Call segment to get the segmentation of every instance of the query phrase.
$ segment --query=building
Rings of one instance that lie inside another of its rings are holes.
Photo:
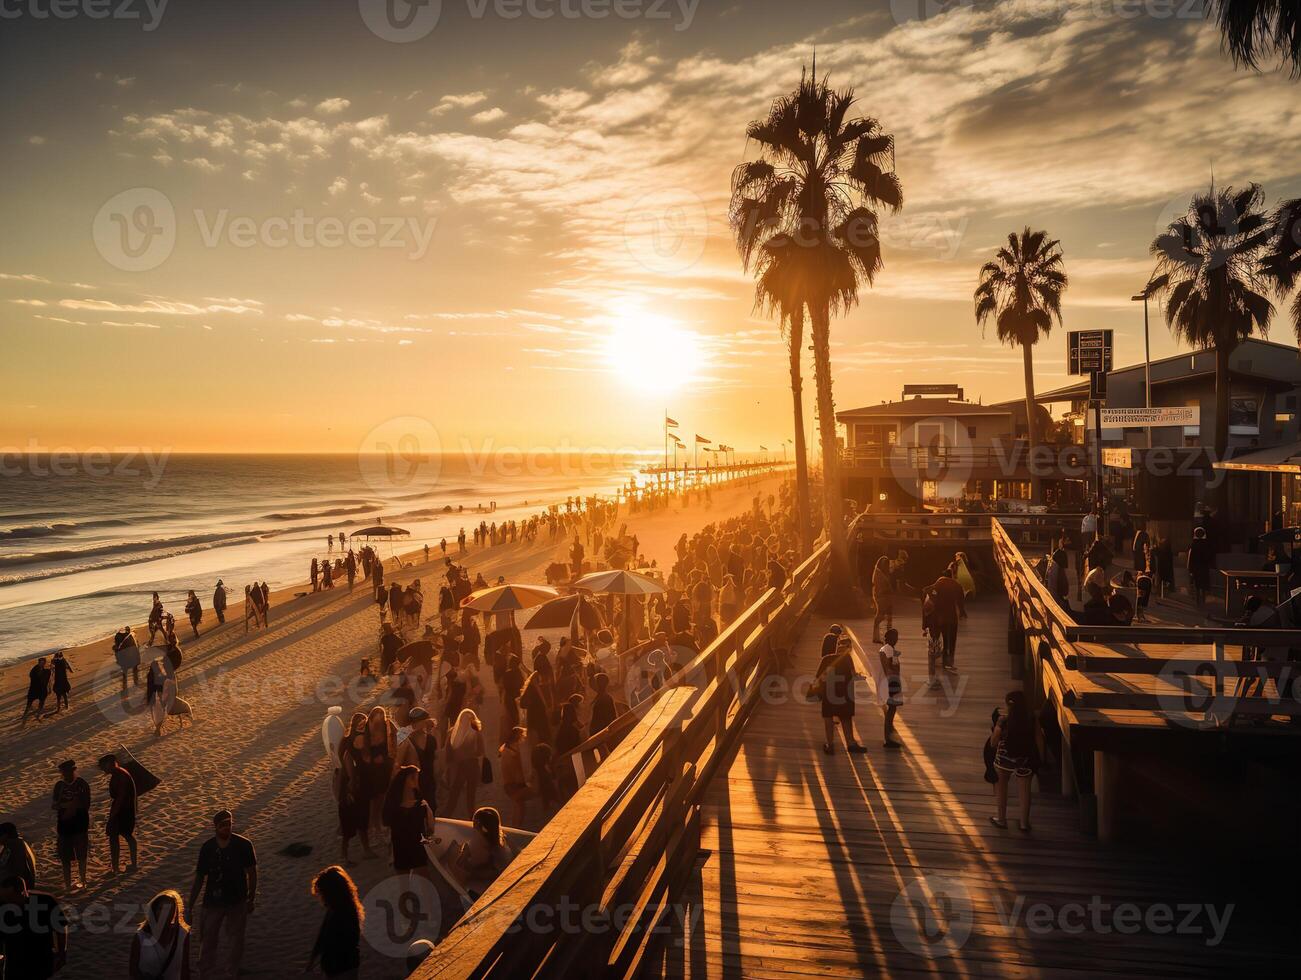
[[[1026,416],[1024,399],[987,405],[964,400],[962,388],[952,385],[906,385],[899,400],[839,412],[835,418],[845,428],[842,469],[847,495],[861,507],[871,504],[876,510],[909,511],[924,506],[961,507],[976,501],[1029,501],[1032,485],[1026,450]],[[1044,488],[1046,497],[1060,497],[1068,492],[1056,457],[1062,453],[1079,463],[1080,447],[1055,447]],[[1083,495],[1082,473],[1070,492]],[[1049,419],[1045,410],[1040,417],[1041,431],[1047,431]]]

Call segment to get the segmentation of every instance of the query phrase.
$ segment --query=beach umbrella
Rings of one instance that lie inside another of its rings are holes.
[[[633,597],[643,597],[663,593],[667,590],[662,584],[645,575],[622,569],[613,569],[586,574],[577,580],[575,587],[588,589],[593,592],[612,595],[621,595],[625,597],[621,649],[627,650],[630,640]]]
[[[462,607],[489,613],[511,612],[541,605],[550,600],[558,598],[560,594],[556,589],[545,586],[505,584],[478,590],[470,594],[460,603]]]
[[[358,530],[353,532],[352,536],[365,538],[378,537],[388,538],[400,536],[409,536],[410,532],[408,530],[381,524]]]
[[[612,569],[585,574],[574,583],[576,587],[604,594],[615,594],[629,596],[644,596],[666,592],[664,585],[645,575],[628,570]]]
[[[553,629],[578,627],[584,630],[593,631],[604,628],[605,623],[599,607],[586,596],[580,593],[551,600],[538,607],[529,620],[525,628],[534,630],[539,629]]]

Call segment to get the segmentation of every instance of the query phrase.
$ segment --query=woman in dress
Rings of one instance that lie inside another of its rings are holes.
[[[429,878],[433,877],[422,838],[434,833],[434,817],[431,809],[421,796],[419,788],[419,770],[413,766],[403,766],[396,770],[384,799],[383,808],[384,823],[390,828],[393,865],[394,871],[419,874]]]
[[[999,716],[990,740],[995,747],[994,767],[997,775],[996,794],[997,816],[990,816],[990,822],[1001,829],[1007,826],[1006,816],[1009,782],[1014,775],[1017,779],[1020,809],[1020,829],[1027,834],[1030,830],[1031,780],[1038,765],[1038,754],[1035,727],[1022,691],[1010,691],[1005,698],[1005,712]]]
[[[378,705],[371,709],[367,720],[363,762],[363,778],[369,809],[369,825],[378,826],[381,822],[384,799],[392,778],[396,749],[396,732],[385,708]]]
[[[857,739],[854,730],[855,700],[853,691],[856,669],[852,654],[853,643],[838,626],[824,638],[824,650],[828,645],[826,641],[831,640],[832,651],[823,656],[816,673],[817,693],[821,706],[825,738],[823,748],[824,754],[831,755],[835,753],[835,730],[837,723],[841,726],[848,751],[857,755],[867,751]]]
[[[185,919],[183,901],[179,892],[169,889],[156,894],[148,903],[145,919],[133,936],[129,959],[129,975],[132,980],[190,980],[190,928]]]
[[[338,749],[340,764],[336,771],[339,782],[337,794],[342,857],[345,865],[354,866],[349,853],[350,841],[359,836],[365,857],[374,857],[369,835],[370,817],[370,800],[367,787],[365,761],[366,757],[367,717],[364,712],[355,712],[350,719],[349,728]]]
[[[61,649],[54,656],[52,664],[53,668],[53,690],[56,697],[56,712],[68,707],[69,703],[68,697],[71,687],[68,674],[74,670]]]
[[[186,613],[195,637],[198,638],[199,634],[199,625],[202,619],[203,612],[201,603],[194,591],[190,590],[187,596],[187,600],[184,609]]]
[[[364,911],[354,882],[343,868],[333,864],[318,873],[312,883],[311,890],[325,909],[325,914],[310,954],[307,969],[309,973],[318,963],[322,974],[334,980],[355,980],[359,975],[361,930],[364,923]]]
[[[446,812],[448,816],[455,816],[462,792],[467,800],[467,812],[474,813],[476,790],[482,779],[483,762],[485,754],[481,722],[473,710],[466,708],[461,710],[448,738],[446,753],[447,757],[447,777],[449,785],[449,804]]]

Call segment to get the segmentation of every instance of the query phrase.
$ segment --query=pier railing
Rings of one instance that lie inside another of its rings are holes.
[[[585,783],[470,909],[413,977],[423,980],[434,978],[633,977],[665,917],[673,912],[699,853],[699,804],[712,776],[730,753],[758,699],[762,680],[777,664],[776,654],[826,584],[828,548],[825,544],[796,571],[783,590],[770,589],[662,689],[622,721],[628,728]]]
[[[1301,648],[1301,632],[1295,629],[1220,628],[1149,625],[1080,625],[1053,597],[998,517],[990,521],[994,552],[1009,597],[1014,628],[1024,631],[1032,664],[1045,688],[1055,691],[1061,708],[1081,710],[1152,712],[1167,718],[1182,717],[1195,726],[1219,727],[1236,717],[1284,715],[1301,718],[1301,706],[1295,697],[1283,697],[1279,690],[1301,671],[1301,666],[1284,656],[1271,659],[1248,659],[1247,652],[1262,648]],[[1268,694],[1268,681],[1275,683],[1276,692]]]

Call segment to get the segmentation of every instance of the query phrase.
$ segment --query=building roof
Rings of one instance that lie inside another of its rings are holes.
[[[1089,399],[1090,385],[1086,378],[1079,382],[1044,393],[1036,393],[1036,403],[1046,403]],[[1276,377],[1259,374],[1255,372],[1230,369],[1229,376],[1231,381],[1250,381],[1281,390],[1289,390],[1297,385]],[[1214,377],[1214,368],[1205,371],[1188,372],[1175,376],[1153,377],[1151,383],[1153,387],[1190,381],[1199,378]],[[1108,373],[1113,376],[1121,371],[1129,371],[1133,368],[1123,368]],[[1142,370],[1143,365],[1137,367]]]
[[[942,398],[920,397],[868,406],[836,413],[836,419],[842,422],[870,418],[891,418],[944,416],[948,417],[967,416],[1009,416],[1009,409],[993,405],[985,405]]]

